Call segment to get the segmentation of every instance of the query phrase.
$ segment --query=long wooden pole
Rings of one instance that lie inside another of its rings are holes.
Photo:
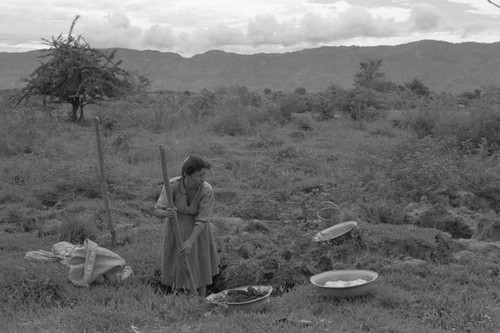
[[[111,216],[107,187],[106,179],[105,178],[104,161],[102,143],[102,139],[100,129],[100,125],[99,118],[95,117],[94,119],[97,139],[98,157],[99,155],[100,172],[103,194],[104,202],[106,213],[106,217],[108,228],[111,234],[111,247],[114,248],[116,247],[116,230],[113,222]]]
[[[500,5],[497,4],[492,1],[488,0],[487,0],[489,3],[499,8],[500,8]]]
[[[161,159],[161,162],[164,184],[167,196],[168,204],[169,208],[175,208],[173,203],[172,192],[169,179],[167,170],[166,155],[164,147],[161,144],[159,147]],[[177,217],[171,219],[171,223],[173,227],[176,241],[176,246],[178,251],[176,256],[179,256],[182,248],[183,241],[177,219]],[[191,291],[195,294],[197,294],[196,284],[195,284],[189,264],[188,260],[185,256],[183,259],[183,265],[189,281]],[[164,254],[162,257],[162,281],[167,274],[167,270],[170,263],[166,262],[166,257]],[[165,243],[168,230],[168,224],[165,224]],[[164,244],[163,252],[165,253],[166,247],[165,249],[166,244]]]

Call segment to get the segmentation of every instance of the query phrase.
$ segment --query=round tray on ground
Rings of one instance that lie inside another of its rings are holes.
[[[204,299],[210,303],[227,306],[228,310],[238,310],[252,312],[258,312],[264,310],[269,302],[269,298],[273,290],[272,286],[261,286],[246,286],[236,288],[228,289],[218,293],[209,295]],[[226,300],[229,290],[247,290],[249,287],[253,287],[259,292],[267,292],[264,296],[251,300],[243,302],[227,302]]]
[[[313,241],[318,242],[320,242],[330,240],[338,237],[350,231],[354,228],[358,226],[356,221],[346,221],[348,222],[343,222],[323,230],[318,233],[313,237]]]
[[[318,293],[329,297],[348,298],[361,296],[372,292],[373,288],[373,282],[378,278],[378,273],[368,270],[332,270],[317,274],[311,277],[310,276],[310,281],[314,286]],[[328,287],[324,285],[329,281],[352,281],[360,279],[367,281],[366,283],[354,286],[338,287]]]

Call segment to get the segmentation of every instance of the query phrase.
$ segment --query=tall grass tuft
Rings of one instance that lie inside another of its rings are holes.
[[[97,228],[94,221],[85,221],[81,218],[75,215],[69,215],[64,218],[60,227],[59,236],[59,241],[65,241],[74,244],[83,244],[86,239],[96,240],[98,236]]]

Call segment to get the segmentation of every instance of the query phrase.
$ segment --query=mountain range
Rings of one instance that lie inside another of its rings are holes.
[[[395,83],[405,83],[419,78],[431,91],[457,93],[479,89],[490,86],[500,86],[500,42],[487,44],[469,42],[457,44],[439,41],[425,40],[394,46],[378,46],[366,47],[354,46],[322,47],[286,53],[262,53],[245,55],[213,50],[187,58],[175,53],[146,50],[117,49],[116,59],[123,59],[122,68],[147,75],[151,81],[153,90],[196,91],[234,85],[246,86],[251,90],[261,90],[268,88],[272,90],[291,91],[300,87],[312,92],[322,91],[333,84],[346,88],[352,88],[354,76],[360,67],[360,63],[372,60],[382,60],[382,70],[387,79]],[[24,85],[22,78],[27,76],[39,65],[43,51],[31,51],[20,53],[0,53],[0,89],[9,89],[20,88]]]

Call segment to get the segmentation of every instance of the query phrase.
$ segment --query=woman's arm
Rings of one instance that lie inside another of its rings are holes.
[[[192,232],[188,239],[184,242],[183,247],[183,251],[181,251],[181,255],[184,253],[189,254],[192,246],[204,228],[210,217],[213,209],[214,203],[214,193],[212,187],[207,183],[204,184],[205,187],[201,193],[202,197],[200,201],[199,206],[198,213],[195,218],[195,224]]]
[[[176,213],[175,209],[170,208],[166,208],[156,207],[153,211],[153,216],[160,218],[168,218],[166,217],[172,218],[176,216]]]
[[[160,218],[168,218],[166,217],[172,218],[176,216],[176,212],[175,209],[169,208],[168,205],[168,200],[166,192],[166,188],[163,184],[161,192],[153,211],[153,216]]]

